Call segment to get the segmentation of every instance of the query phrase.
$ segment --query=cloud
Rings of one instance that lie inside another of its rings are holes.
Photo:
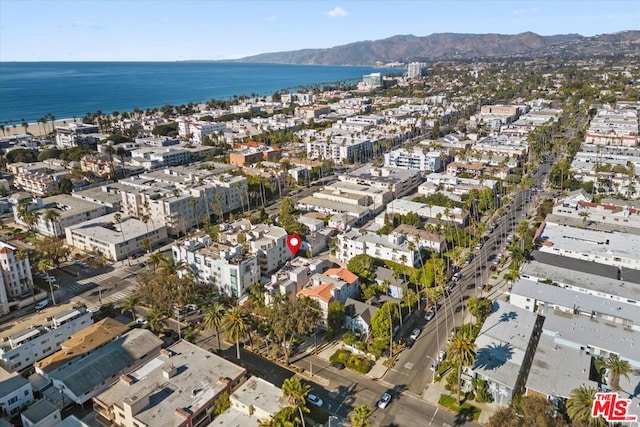
[[[326,11],[324,15],[329,18],[335,18],[344,17],[348,15],[348,12],[344,9],[338,6],[337,6],[332,9],[333,10]]]
[[[95,23],[83,20],[80,20],[76,21],[71,24],[73,27],[80,28],[101,29],[103,29],[103,27]]]

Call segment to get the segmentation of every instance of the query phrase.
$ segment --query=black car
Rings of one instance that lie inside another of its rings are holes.
[[[339,370],[341,370],[345,368],[345,365],[343,363],[337,362],[333,362],[332,361],[331,366]]]
[[[413,338],[407,338],[405,342],[405,347],[409,349],[414,345],[415,341]]]

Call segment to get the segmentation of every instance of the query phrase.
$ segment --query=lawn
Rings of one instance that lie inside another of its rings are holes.
[[[440,396],[438,403],[442,406],[448,408],[461,415],[465,415],[465,416],[474,420],[478,420],[481,410],[474,406],[467,403],[462,403],[460,407],[457,406],[457,402],[455,397],[449,396],[444,394]]]

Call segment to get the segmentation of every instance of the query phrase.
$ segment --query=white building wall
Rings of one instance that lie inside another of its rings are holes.
[[[16,416],[22,407],[29,405],[28,404],[34,400],[32,387],[31,383],[28,382],[20,387],[1,397],[0,398],[0,407],[11,417]]]

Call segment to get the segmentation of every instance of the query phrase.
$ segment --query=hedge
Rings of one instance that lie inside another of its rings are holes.
[[[369,359],[353,354],[349,351],[345,350],[337,350],[334,354],[330,356],[330,362],[338,362],[343,364],[347,367],[355,371],[360,373],[365,374],[371,370],[373,363]]]

